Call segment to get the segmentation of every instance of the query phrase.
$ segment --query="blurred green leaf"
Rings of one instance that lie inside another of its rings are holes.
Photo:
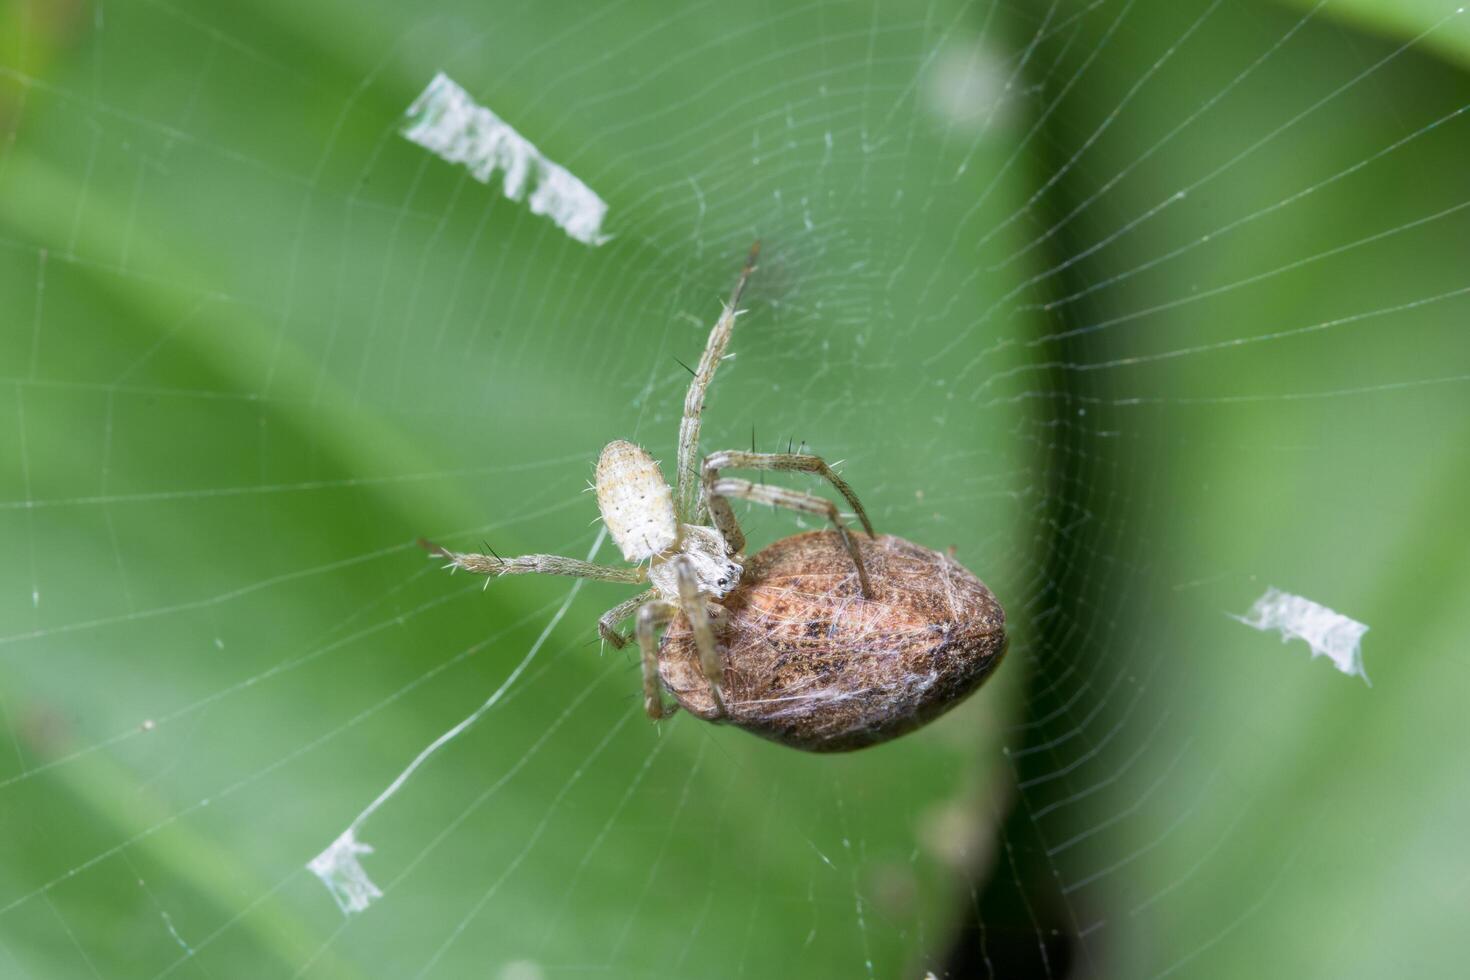
[[[1069,331],[1060,359],[1094,367],[1072,375],[1095,433],[1078,433],[1073,451],[1089,462],[1078,507],[1127,501],[1088,537],[1091,547],[1136,558],[1139,568],[1104,592],[1080,583],[1081,603],[1105,602],[1120,630],[1107,652],[1153,704],[1158,727],[1128,725],[1134,740],[1111,755],[1143,754],[1096,808],[1041,827],[1049,839],[1086,843],[1053,853],[1071,906],[1108,920],[1109,947],[1099,967],[1105,976],[1452,976],[1464,970],[1455,921],[1467,878],[1459,838],[1470,808],[1459,752],[1470,734],[1461,702],[1470,561],[1463,546],[1467,471],[1466,206],[1462,173],[1470,138],[1459,112],[1470,92],[1465,76],[1428,57],[1429,41],[1394,55],[1398,42],[1352,39],[1319,18],[1307,23],[1133,180],[1121,183],[1070,228],[1081,245],[1115,235],[1122,216],[1168,205],[1082,264],[1071,287],[1086,298],[1057,308]],[[1303,595],[1368,624],[1363,653],[1372,688],[1311,657],[1305,643],[1254,632],[1236,621],[1270,585]],[[1209,37],[1240,42],[1187,50],[1198,96],[1219,91],[1294,26],[1292,15],[1227,3],[1210,16]],[[1180,96],[1166,85],[1145,88],[1090,161],[1094,173],[1117,174],[1159,141],[1158,118],[1180,119]],[[1090,99],[1057,125],[1065,132],[1087,132],[1128,94],[1133,75],[1121,69],[1096,74]],[[1128,37],[1113,66],[1149,64],[1198,11],[1189,9]],[[1086,175],[1069,181],[1069,202],[1087,201],[1096,184]]]
[[[1361,29],[1407,40],[1433,51],[1462,66],[1470,66],[1470,15],[1463,6],[1443,0],[1333,0],[1325,4],[1318,0],[1289,0],[1290,4],[1305,10],[1320,9],[1323,14],[1340,19]]]

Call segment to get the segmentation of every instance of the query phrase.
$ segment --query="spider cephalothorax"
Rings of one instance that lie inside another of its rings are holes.
[[[460,569],[487,575],[545,573],[650,585],[649,589],[603,614],[598,625],[602,637],[618,648],[629,642],[616,626],[632,615],[642,660],[645,709],[655,719],[669,713],[660,689],[666,685],[680,703],[705,719],[729,721],[787,744],[817,750],[852,748],[889,738],[934,717],[982,682],[1004,651],[1004,617],[987,588],[957,564],[899,538],[878,539],[856,495],[819,456],[801,453],[715,452],[700,460],[697,455],[704,396],[729,343],[741,294],[755,264],[757,244],[710,336],[686,397],[679,435],[676,487],[671,488],[654,459],[643,449],[622,439],[607,444],[597,462],[595,487],[602,519],[630,567],[610,567],[553,555],[529,555],[509,559],[424,545]],[[744,536],[730,503],[733,497],[823,516],[834,526],[829,535],[845,557],[835,562],[819,543],[781,550],[785,539],[746,562]],[[719,475],[730,468],[808,472],[826,479],[850,505],[881,562],[880,591],[875,592],[858,542],[831,501],[799,491]],[[741,640],[740,649],[767,651],[769,659],[733,665],[742,702],[727,705],[723,691],[729,650],[721,651],[717,632]],[[770,630],[769,609],[798,609],[811,621],[796,624],[799,636],[783,640],[794,624],[783,621],[768,643],[748,644],[751,634]],[[677,621],[676,634],[666,638],[671,658],[661,676],[657,630]],[[789,602],[791,579],[821,582],[822,592],[800,591],[800,602]],[[771,683],[752,683],[750,668],[759,663]],[[792,713],[814,713],[808,723],[791,725]],[[903,635],[885,633],[885,624],[904,629]],[[905,562],[890,557],[902,545]],[[855,616],[854,603],[869,608]]]

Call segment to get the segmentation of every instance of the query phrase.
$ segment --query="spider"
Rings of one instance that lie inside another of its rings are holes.
[[[823,751],[856,748],[892,737],[933,719],[980,685],[999,662],[1005,646],[1004,613],[988,589],[953,559],[892,536],[877,536],[857,496],[820,456],[728,450],[697,457],[704,398],[730,341],[741,297],[760,252],[756,242],[710,335],[686,395],[678,441],[675,489],[667,484],[657,462],[643,448],[619,439],[606,445],[596,465],[595,488],[602,519],[630,567],[614,567],[541,553],[516,557],[456,552],[422,540],[420,544],[455,568],[489,576],[540,573],[652,586],[599,617],[598,633],[617,649],[632,640],[616,627],[632,615],[641,656],[644,707],[651,719],[661,719],[680,706],[710,721],[726,721],[794,747]],[[824,517],[833,529],[784,538],[747,560],[746,541],[730,500],[742,499]],[[867,535],[863,547],[832,501],[799,491],[721,475],[736,468],[803,472],[823,478],[843,497]],[[864,547],[878,570],[876,590]],[[662,688],[673,693],[677,706],[665,704]],[[656,634],[668,626],[661,651]]]

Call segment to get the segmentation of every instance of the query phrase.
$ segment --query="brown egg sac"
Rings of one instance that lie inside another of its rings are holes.
[[[932,721],[977,689],[1000,663],[1006,648],[1004,612],[992,592],[956,560],[898,537],[857,538],[873,586],[874,599],[862,599],[852,560],[837,531],[825,530],[783,538],[750,558],[740,586],[720,601],[719,652],[723,663],[725,716],[721,718],[701,668],[688,621],[682,615],[671,624],[661,645],[659,670],[664,685],[684,709],[706,720],[722,721],[791,747],[818,752],[853,750],[888,740]]]

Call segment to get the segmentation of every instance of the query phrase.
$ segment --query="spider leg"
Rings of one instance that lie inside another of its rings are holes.
[[[679,606],[665,600],[656,599],[646,602],[637,609],[636,634],[642,657],[642,673],[645,710],[652,719],[658,720],[676,711],[678,706],[666,706],[662,697],[658,669],[658,647],[656,630],[673,619],[679,610]]]
[[[719,474],[706,464],[703,481],[703,494],[704,502],[716,528],[724,539],[730,554],[743,554],[747,541],[738,520],[728,501],[724,497],[714,493],[712,487]]]
[[[710,686],[710,691],[717,713],[717,717],[722,717],[726,714],[721,691],[723,672],[704,598],[699,591],[697,579],[692,567],[686,558],[681,556],[674,559],[679,592],[679,607],[689,621],[703,672]]]
[[[728,503],[719,498],[734,497],[824,516],[831,522],[840,534],[855,565],[863,597],[872,598],[873,594],[864,563],[856,541],[850,533],[837,508],[831,501],[809,494],[781,487],[755,484],[743,479],[729,478],[713,479],[709,476],[713,471],[707,470],[706,491],[713,514],[722,506],[728,510]]]
[[[737,306],[749,277],[755,267],[760,245],[758,240],[752,247],[740,276],[729,300],[707,339],[706,346],[687,392],[679,434],[677,467],[676,512],[680,521],[693,524],[705,524],[699,489],[698,443],[705,395],[728,345],[738,312]]]
[[[650,590],[620,603],[605,613],[598,619],[598,631],[601,637],[615,648],[622,649],[631,637],[616,631],[616,625],[633,614],[643,605],[658,596],[657,590]]]
[[[417,543],[432,555],[446,559],[456,568],[493,577],[512,574],[549,574],[625,583],[638,583],[646,580],[646,569],[639,567],[617,568],[555,555],[535,554],[506,559],[493,555],[455,552],[421,538]]]
[[[763,453],[739,450],[711,453],[704,461],[704,482],[707,489],[709,483],[718,478],[718,471],[731,468],[782,471],[794,471],[812,473],[824,478],[842,495],[870,538],[875,537],[873,527],[856,495],[847,483],[819,456],[801,453]]]

